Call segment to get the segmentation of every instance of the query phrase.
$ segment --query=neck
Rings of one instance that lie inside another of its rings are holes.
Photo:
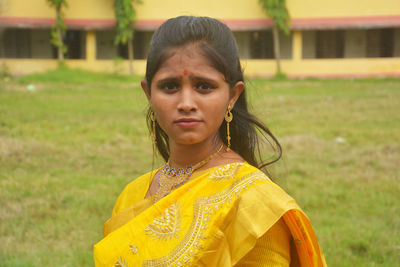
[[[171,151],[169,162],[170,166],[174,168],[183,168],[190,165],[193,165],[205,159],[214,153],[218,150],[222,143],[219,139],[218,141],[212,140],[207,140],[207,141],[195,144],[189,145],[175,144],[177,143],[170,142],[170,153]]]

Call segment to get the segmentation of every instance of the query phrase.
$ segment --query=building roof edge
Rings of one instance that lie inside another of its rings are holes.
[[[363,28],[377,28],[400,27],[400,15],[393,15],[389,16],[376,16],[354,17],[339,17],[317,18],[292,18],[290,28],[293,30],[319,30],[340,29]],[[55,18],[41,18],[19,17],[0,17],[0,27],[33,28],[50,28],[55,22]],[[262,30],[271,28],[272,24],[272,19],[267,18],[263,19],[220,19],[235,31]],[[110,29],[114,27],[116,23],[114,19],[64,19],[69,29],[74,29],[97,30],[106,29]],[[166,19],[138,19],[135,23],[136,30],[156,30]]]

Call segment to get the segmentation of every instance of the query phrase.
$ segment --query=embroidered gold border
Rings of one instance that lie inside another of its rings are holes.
[[[180,230],[180,207],[178,203],[174,203],[169,207],[159,216],[153,220],[151,224],[150,224],[144,229],[147,235],[152,236],[156,240],[169,240],[173,238],[178,238],[178,233]]]
[[[210,174],[208,178],[212,180],[213,181],[222,181],[233,178],[236,173],[240,168],[242,165],[243,167],[243,163],[230,163],[232,164],[227,164],[227,165],[216,170]]]
[[[226,203],[230,202],[239,195],[241,191],[247,189],[250,185],[254,184],[259,180],[269,180],[262,171],[257,171],[248,175],[247,175],[234,182],[231,186],[223,191],[207,197],[202,197],[195,201],[193,205],[194,213],[192,222],[188,231],[179,244],[175,248],[175,249],[168,254],[160,258],[147,260],[143,262],[143,266],[182,266],[189,265],[191,261],[195,258],[198,252],[202,247],[202,241],[206,238],[203,234],[208,227],[208,223],[214,214]]]
[[[113,266],[114,267],[129,267],[129,265],[121,256]]]

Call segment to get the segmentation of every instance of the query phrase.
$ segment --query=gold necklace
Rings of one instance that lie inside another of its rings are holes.
[[[190,165],[185,168],[180,168],[176,170],[170,167],[169,162],[168,162],[161,168],[158,183],[159,181],[159,187],[154,197],[154,202],[156,202],[165,196],[169,194],[172,190],[177,188],[187,182],[191,176],[193,172],[205,165],[207,163],[216,155],[222,150],[223,143],[218,150],[214,153],[209,156],[205,159],[199,162],[194,165]]]

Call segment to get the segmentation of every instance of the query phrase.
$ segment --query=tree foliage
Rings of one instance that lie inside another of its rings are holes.
[[[115,45],[124,44],[122,45],[128,44],[128,54],[130,74],[133,75],[133,41],[134,33],[133,28],[136,16],[136,13],[132,3],[141,1],[139,0],[115,0],[114,5],[115,15],[117,23],[116,24],[116,36],[114,41]]]
[[[135,10],[132,3],[138,0],[115,0],[114,4],[115,16],[117,22],[116,25],[116,31],[115,44],[117,45],[121,43],[125,45],[128,41],[133,39],[133,26],[135,21],[136,15]]]
[[[259,0],[259,2],[265,11],[268,17],[272,18],[273,20],[274,25],[276,26],[286,34],[289,34],[290,30],[289,31],[290,17],[288,10],[286,6],[286,1],[284,0]]]
[[[286,0],[259,0],[260,5],[262,6],[265,11],[267,16],[273,18],[273,27],[272,27],[274,46],[274,53],[277,65],[277,71],[276,76],[282,76],[280,60],[280,47],[279,34],[279,30],[283,31],[284,33],[288,35],[290,31],[289,32],[290,16],[288,10],[286,6]]]
[[[56,10],[56,24],[52,26],[51,37],[51,42],[58,50],[58,58],[61,63],[64,59],[63,55],[67,52],[67,48],[63,41],[63,40],[62,36],[65,34],[67,27],[64,21],[64,15],[63,8],[69,7],[68,6],[67,0],[47,0],[47,3]]]

